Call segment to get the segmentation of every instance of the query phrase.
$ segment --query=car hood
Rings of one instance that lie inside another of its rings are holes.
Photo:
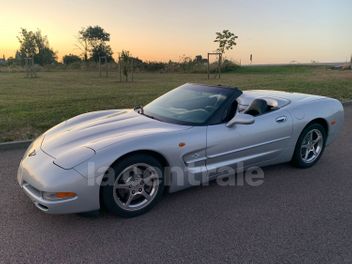
[[[130,109],[124,110],[110,110],[93,112],[77,116],[58,125],[49,130],[44,134],[44,138],[41,145],[41,149],[46,153],[54,158],[64,153],[81,147],[85,147],[97,151],[121,140],[130,139],[134,137],[139,137],[147,135],[182,130],[190,127],[166,123],[143,116]]]

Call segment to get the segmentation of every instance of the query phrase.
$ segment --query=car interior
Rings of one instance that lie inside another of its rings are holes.
[[[262,115],[266,113],[271,112],[277,110],[286,105],[289,103],[287,100],[283,99],[282,98],[280,102],[279,99],[271,98],[256,98],[248,105],[244,105],[239,102],[239,106],[238,111],[240,113],[248,114],[254,116],[254,117]]]
[[[289,103],[289,100],[277,97],[259,97],[248,94],[233,95],[232,99],[224,94],[204,91],[204,92],[189,90],[166,99],[162,102],[153,106],[153,113],[162,113],[161,117],[171,120],[172,122],[189,123],[196,125],[201,125],[208,124],[212,125],[222,123],[226,123],[232,119],[235,115],[237,113],[249,114],[255,117],[277,110]]]
[[[261,115],[271,110],[271,107],[268,105],[266,100],[259,98],[254,100],[253,101],[249,106],[244,112],[246,114],[253,115],[251,116],[256,116]]]
[[[199,98],[195,101],[190,103],[189,100],[184,100],[185,108],[172,108],[172,110],[180,115],[187,115],[188,118],[185,118],[185,120],[191,119],[192,120],[203,119],[211,115],[217,108],[220,103],[222,103],[222,98],[216,97],[219,95],[213,95],[209,97]],[[225,113],[223,120],[223,122],[227,122],[233,118],[236,112],[252,115],[252,116],[256,117],[275,110],[279,109],[278,103],[275,99],[269,98],[257,98],[252,101],[248,107],[241,109],[237,100],[235,100],[230,104],[228,109]],[[200,108],[192,110],[187,110],[186,105],[190,105],[194,106],[207,104],[206,105],[205,109]]]
[[[269,98],[255,98],[248,106],[246,105],[241,105],[241,101],[237,99],[230,105],[229,110],[225,113],[225,117],[223,122],[227,122],[231,120],[235,115],[236,113],[240,113],[252,115],[252,116],[256,117],[275,110],[279,109],[278,104],[278,103],[275,99]]]

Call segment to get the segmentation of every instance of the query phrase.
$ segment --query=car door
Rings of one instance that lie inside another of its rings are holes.
[[[271,112],[255,117],[255,122],[249,125],[237,124],[231,127],[227,127],[226,124],[210,125],[207,128],[207,133],[206,164],[209,175],[216,175],[218,170],[227,166],[234,168],[240,163],[245,167],[256,165],[272,160],[278,157],[289,143],[292,131],[292,119],[288,112],[280,109],[275,111]]]

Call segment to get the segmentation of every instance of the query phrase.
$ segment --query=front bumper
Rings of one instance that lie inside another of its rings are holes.
[[[29,197],[37,208],[47,213],[58,214],[85,212],[100,209],[99,198],[99,186],[94,182],[89,182],[87,178],[83,177],[80,173],[73,169],[66,170],[59,167],[53,163],[54,159],[42,151],[40,148],[36,147],[36,154],[30,157],[26,155],[21,162],[18,170],[17,179],[20,186]],[[77,194],[77,196],[69,199],[52,201],[44,199],[42,193],[44,192],[73,192]]]

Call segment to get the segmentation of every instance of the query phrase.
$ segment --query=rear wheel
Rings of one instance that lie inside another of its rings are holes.
[[[297,142],[292,160],[292,164],[300,168],[307,168],[312,166],[320,159],[325,147],[326,137],[326,133],[325,128],[321,125],[317,123],[312,124],[307,126],[302,132]]]
[[[140,154],[136,154],[117,162],[106,174],[102,183],[102,197],[105,207],[112,213],[124,217],[133,217],[144,213],[151,209],[154,206],[161,196],[164,190],[164,186],[162,166],[158,160],[153,157]]]

